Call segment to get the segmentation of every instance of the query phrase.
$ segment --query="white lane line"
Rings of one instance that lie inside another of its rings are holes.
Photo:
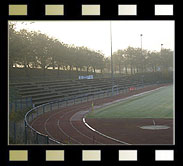
[[[75,113],[70,119],[70,123],[73,128],[80,134],[85,137],[93,141],[93,138],[90,137],[86,135],[81,132],[73,125],[71,120],[73,117],[74,115],[75,117]],[[100,144],[102,144],[102,143],[96,140],[94,141]],[[78,112],[77,111],[77,113],[78,113]]]
[[[48,135],[49,136],[50,136],[53,141],[56,141],[61,144],[62,143],[53,137],[51,135],[45,127],[45,121],[44,123],[44,128],[46,132]],[[33,126],[33,124],[41,118],[43,117],[39,115],[31,124],[32,128]],[[37,130],[36,130],[39,134],[43,134],[43,133]],[[49,118],[46,120],[47,121]]]
[[[96,130],[88,125],[85,120],[85,117],[83,117],[83,121],[86,126],[90,129],[95,132]]]
[[[100,132],[93,128],[89,125],[88,124],[85,120],[85,117],[83,117],[83,121],[86,126],[93,131],[107,138],[119,143],[127,145],[132,145],[126,142],[122,141],[121,141],[112,137],[106,135]]]
[[[48,121],[49,120],[53,117],[62,112],[59,112],[61,111],[57,112],[53,114],[47,119],[46,120],[44,123],[44,128],[47,133],[51,138],[56,140],[48,131],[46,126]],[[59,123],[59,119],[57,122],[57,126],[59,130],[63,133],[65,134],[63,135],[65,135],[69,138],[70,138],[75,141],[79,143],[80,143],[80,142],[74,139],[64,132],[59,125],[60,121]],[[72,112],[70,111],[66,113],[65,113],[61,116],[60,117],[60,118],[64,117],[67,113]]]
[[[100,132],[93,128],[87,123],[85,119],[86,115],[83,117],[83,122],[88,128],[97,133],[105,137],[120,143],[127,145],[132,145],[128,143],[127,142],[121,141],[112,137],[106,135]],[[167,87],[165,86],[158,88],[148,91],[133,95],[122,99],[120,99],[110,103],[107,103],[107,105],[116,103],[117,102],[127,100],[135,96],[135,97],[138,96],[145,95],[143,94],[149,93],[153,91],[159,90],[159,89]],[[104,104],[100,107],[97,108],[101,108],[102,106],[106,106],[106,104]]]
[[[65,135],[70,139],[71,139],[76,142],[80,144],[82,144],[82,143],[70,136],[66,133],[65,133],[61,127],[60,126],[60,120],[58,120],[57,123],[58,128],[63,134],[64,132],[64,136]],[[64,116],[64,115],[60,117],[61,118],[65,117]]]
[[[49,119],[48,117],[44,123],[44,128],[46,132],[48,135],[49,136],[53,139],[57,140],[49,133],[49,131],[47,129],[47,123],[50,119],[52,116],[49,117]]]
[[[62,112],[59,111],[55,113],[53,113],[50,117],[49,115],[49,119],[48,117],[44,123],[44,128],[47,134],[53,139],[57,141],[58,141],[58,140],[51,135],[47,129],[47,122],[54,116]],[[60,142],[61,141],[59,141],[59,142]]]
[[[63,133],[69,138],[79,143],[79,144],[83,144],[72,137],[68,135],[68,134],[63,131],[63,129],[61,129],[60,124],[60,120],[58,120],[57,123],[58,129]],[[61,111],[57,112],[56,113],[51,115],[46,121],[47,121],[54,116],[60,113],[60,112]],[[44,123],[45,129],[45,130],[49,136],[56,140],[56,139],[52,137],[52,136],[48,131]],[[73,110],[68,112],[67,112],[62,115],[61,118],[62,118],[67,114],[71,112],[75,111],[77,110]]]
[[[36,117],[35,121],[34,119],[33,122],[32,121],[31,125],[33,128],[33,124],[38,120],[42,117],[41,116],[37,116],[39,117]]]

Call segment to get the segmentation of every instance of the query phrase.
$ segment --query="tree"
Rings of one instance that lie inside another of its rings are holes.
[[[129,46],[126,50],[125,48],[125,55],[127,56],[125,56],[127,64],[129,65],[131,72],[132,75],[133,73],[133,69],[135,65],[135,61],[134,56],[135,58],[134,54],[135,56],[135,49],[134,48]]]
[[[9,68],[18,67],[24,68],[27,76],[29,76],[29,68],[41,68],[45,73],[46,69],[51,68],[53,69],[58,68],[58,76],[61,69],[71,70],[69,71],[75,70],[78,72],[84,69],[87,73],[93,70],[94,75],[99,69],[101,73],[106,72],[111,72],[111,61],[110,57],[104,57],[104,55],[101,51],[97,50],[92,50],[88,48],[83,46],[81,47],[73,45],[69,45],[52,38],[40,32],[30,31],[23,29],[19,31],[16,30],[16,24],[10,21],[9,26]],[[149,71],[156,72],[159,67],[161,71],[167,71],[173,68],[173,52],[169,49],[164,49],[160,52],[151,51],[145,50],[141,50],[141,48],[135,48],[130,46],[124,50],[120,49],[113,53],[113,64],[115,72],[124,73],[124,68],[127,75],[130,68],[130,73],[133,74],[141,72],[143,73]]]
[[[123,69],[125,66],[125,51],[123,50],[116,50],[118,51],[114,52],[113,57],[113,62],[115,67],[113,68],[118,69],[119,73],[121,74]]]
[[[52,56],[52,66],[54,70],[56,66],[57,67],[57,71],[58,71],[57,73],[59,76],[60,72],[59,72],[61,68],[64,64],[65,62],[65,58],[67,49],[65,45],[57,40],[54,40],[53,43],[53,45],[49,51]]]
[[[111,69],[111,62],[110,57],[106,57],[105,59],[104,57],[104,67],[107,71],[109,73]]]
[[[21,40],[20,35],[19,36],[17,31],[15,31],[15,27],[16,25],[15,23],[11,23],[10,21],[9,26],[9,67],[12,68],[13,68],[15,64],[15,68],[16,67],[16,63],[18,60],[18,55],[20,54],[21,44],[20,45]]]
[[[170,69],[168,68],[173,68],[173,51],[172,51],[169,49],[162,49],[160,56],[160,63],[162,71],[167,71]]]
[[[45,70],[49,67],[51,66],[52,62],[52,58],[50,54],[48,53],[50,53],[49,49],[50,49],[52,43],[52,39],[50,39],[47,35],[40,33],[34,33],[33,39],[34,43],[33,46],[34,44],[34,56],[36,57],[36,61],[38,65],[41,69],[43,69],[45,75]]]
[[[152,71],[152,72],[156,72],[157,70],[158,64],[159,66],[160,58],[160,54],[158,52],[152,51],[154,52],[148,51],[147,56],[148,57],[147,60],[147,65],[148,69]]]

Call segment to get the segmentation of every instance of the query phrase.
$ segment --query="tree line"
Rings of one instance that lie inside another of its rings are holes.
[[[127,49],[121,50],[116,51],[113,55],[114,62],[114,71],[119,71],[120,74],[122,72],[127,74],[129,69],[131,74],[149,72],[156,72],[158,71],[165,72],[169,70],[173,70],[173,51],[172,51],[169,49],[163,49],[159,52],[155,51],[150,51],[139,48],[128,47]]]
[[[58,75],[60,70],[73,70],[78,72],[83,71],[96,73],[96,71],[102,73],[111,71],[111,57],[105,57],[101,51],[97,50],[92,50],[88,48],[83,46],[81,47],[73,45],[69,45],[61,42],[57,39],[52,38],[40,32],[32,31],[28,31],[25,29],[19,30],[21,31],[16,31],[14,24],[9,24],[9,67],[12,68],[20,67],[24,68],[27,73],[29,69],[34,68],[39,68],[45,71],[49,68],[56,69],[58,70]],[[161,70],[162,71],[168,70],[173,67],[173,52],[169,49],[163,49],[159,52],[154,51],[142,50],[138,48],[129,47],[125,49],[120,49],[113,53],[112,57],[113,61],[114,71],[116,73],[128,73],[132,74],[141,72],[145,72],[149,71],[154,72]]]

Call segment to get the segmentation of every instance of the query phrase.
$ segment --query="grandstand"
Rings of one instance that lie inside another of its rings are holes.
[[[10,83],[10,87],[13,87],[22,98],[24,98],[31,97],[32,99],[33,104],[38,105],[53,101],[59,99],[59,100],[71,98],[77,98],[77,96],[88,96],[105,91],[111,91],[112,82],[111,78],[98,78],[94,79],[81,79],[83,80],[76,79],[68,80],[38,81],[25,82],[15,83]],[[146,76],[142,79],[141,77],[137,76],[124,76],[122,77],[118,77],[114,78],[114,80],[115,90],[118,91],[130,88],[131,87],[138,87],[143,85],[147,85],[157,83],[157,80],[152,80],[150,76]],[[158,77],[156,78],[160,80]]]

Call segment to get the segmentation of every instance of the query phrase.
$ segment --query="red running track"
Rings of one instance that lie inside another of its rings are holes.
[[[39,117],[32,121],[31,125],[34,128],[38,131],[49,136],[49,137],[59,141],[60,142],[66,144],[85,144],[83,145],[90,144],[123,144],[128,143],[128,139],[116,141],[116,140],[106,137],[98,133],[97,133],[89,128],[84,124],[83,119],[84,116],[91,108],[92,101],[88,101],[90,102],[87,102],[71,106],[57,110],[51,111],[39,116]],[[97,106],[117,100],[124,98],[147,91],[155,89],[160,87],[160,85],[156,85],[148,87],[146,87],[138,90],[132,91],[126,94],[121,94],[113,97],[109,97],[101,99],[94,100],[94,105]],[[114,128],[112,128],[108,130],[114,130]]]

